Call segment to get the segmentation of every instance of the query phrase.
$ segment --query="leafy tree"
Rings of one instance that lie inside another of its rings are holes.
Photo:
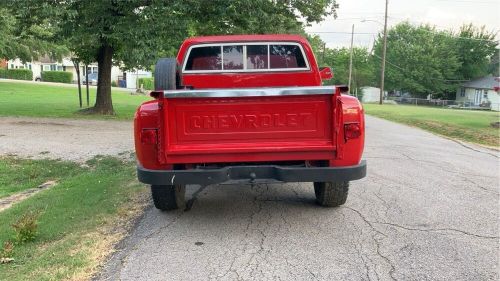
[[[67,48],[56,40],[55,27],[50,24],[49,20],[46,16],[52,13],[53,9],[45,3],[35,1],[19,0],[17,1],[0,1],[0,58],[5,58],[9,59],[18,58],[24,61],[30,61],[35,60],[44,55],[49,55],[52,57],[60,59],[63,55],[68,53]]]
[[[59,35],[66,40],[67,44],[76,57],[85,63],[97,61],[99,70],[98,75],[98,84],[96,102],[93,108],[88,109],[91,113],[108,114],[114,114],[111,95],[111,68],[114,63],[125,69],[150,66],[158,54],[173,42],[177,43],[185,29],[183,25],[175,22],[178,17],[175,13],[176,1],[148,1],[140,0],[120,1],[116,0],[104,1],[97,0],[81,1],[76,0],[66,1],[57,1],[62,15],[59,23],[60,29]]]
[[[374,85],[376,80],[375,79],[373,62],[370,54],[367,48],[361,47],[353,47],[353,60],[352,75],[351,88],[359,90],[361,87]],[[325,65],[331,67],[334,74],[334,78],[324,84],[343,84],[347,86],[349,75],[350,48],[328,49],[327,47],[325,57]],[[351,93],[355,91],[354,89]]]
[[[448,81],[455,78],[456,73],[460,66],[459,59],[455,51],[452,47],[454,38],[449,32],[441,31],[437,31],[434,26],[426,25],[414,26],[407,22],[403,22],[388,30],[385,79],[385,85],[388,90],[401,90],[410,93],[415,96],[425,97],[429,94],[440,94],[453,91],[455,86]],[[383,39],[381,33],[374,45],[375,50],[374,55],[377,60],[381,58]],[[375,71],[379,72],[379,68]]]
[[[461,64],[457,72],[457,77],[460,79],[465,79],[467,80],[477,78],[488,74],[490,62],[497,50],[496,48],[498,44],[495,39],[495,34],[491,32],[488,32],[484,26],[480,27],[473,26],[472,23],[461,27],[458,33],[454,34],[457,38],[452,43],[456,49],[458,60]]]
[[[12,42],[15,42],[13,33],[15,22],[15,18],[9,13],[7,9],[0,9],[0,34],[3,36],[0,36],[0,58],[12,58],[15,53],[15,46],[13,46]]]
[[[494,55],[490,58],[490,62],[488,68],[488,73],[493,75],[497,77],[500,76],[500,55],[498,47],[495,51]]]
[[[326,45],[326,43],[321,39],[319,35],[314,35],[304,34],[305,38],[306,37],[310,44],[317,60],[317,62],[320,67],[325,66]]]
[[[234,0],[230,1],[224,0],[211,0],[207,6],[207,1],[199,0],[184,0],[185,6],[184,14],[188,17],[192,16],[190,24],[191,31],[190,35],[233,34],[254,33],[258,34],[267,33],[303,33],[303,26],[313,22],[320,22],[327,16],[332,15],[336,16],[336,10],[338,7],[336,0]]]

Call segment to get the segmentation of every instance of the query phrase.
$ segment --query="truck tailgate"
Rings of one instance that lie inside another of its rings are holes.
[[[165,92],[163,100],[163,128],[161,144],[163,148],[166,163],[197,163],[243,161],[325,160],[333,158],[335,146],[333,133],[333,87],[310,87],[305,89],[297,88],[289,91],[272,89],[272,91],[254,90],[231,91],[227,90],[201,91],[177,91]]]

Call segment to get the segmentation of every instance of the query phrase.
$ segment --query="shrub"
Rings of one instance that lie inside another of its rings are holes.
[[[112,81],[111,84],[112,87],[117,87],[117,82],[116,81]]]
[[[146,90],[154,90],[154,82],[153,78],[139,78],[138,81],[138,86],[140,89],[141,85]]]
[[[70,83],[72,82],[73,76],[71,72],[59,71],[44,71],[41,73],[41,77],[42,81],[49,82],[53,82]]]
[[[41,212],[37,211],[29,210],[20,217],[12,226],[16,233],[16,241],[19,243],[23,243],[34,240],[36,236],[37,232],[38,224],[38,218]]]
[[[19,80],[26,80],[30,81],[33,80],[33,74],[32,70],[26,69],[0,69],[0,78],[14,79]]]
[[[3,247],[0,252],[0,259],[5,259],[12,258],[13,254],[14,244],[10,241],[6,241],[3,243]]]

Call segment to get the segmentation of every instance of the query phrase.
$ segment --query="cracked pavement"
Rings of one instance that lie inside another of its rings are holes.
[[[338,208],[323,208],[314,204],[314,191],[311,183],[261,184],[253,186],[238,184],[211,185],[206,187],[188,186],[186,197],[189,201],[186,209],[173,212],[162,212],[150,207],[130,235],[118,247],[117,251],[105,266],[97,280],[499,280],[499,153],[467,144],[462,144],[413,128],[368,116],[366,145],[364,157],[368,162],[368,173],[366,178],[351,183],[349,196],[345,205]]]

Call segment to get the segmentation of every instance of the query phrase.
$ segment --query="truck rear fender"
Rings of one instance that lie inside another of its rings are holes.
[[[336,159],[330,161],[330,166],[350,166],[359,164],[360,162],[364,147],[365,129],[364,110],[360,102],[354,97],[347,95],[339,95],[337,98],[337,115],[336,122],[339,129],[336,137],[337,139],[337,152]]]
[[[157,99],[146,102],[139,106],[134,117],[134,131],[135,147],[137,160],[144,168],[151,169],[172,169],[171,165],[162,165],[159,160],[160,142],[160,130],[161,124],[160,111],[162,99]]]

